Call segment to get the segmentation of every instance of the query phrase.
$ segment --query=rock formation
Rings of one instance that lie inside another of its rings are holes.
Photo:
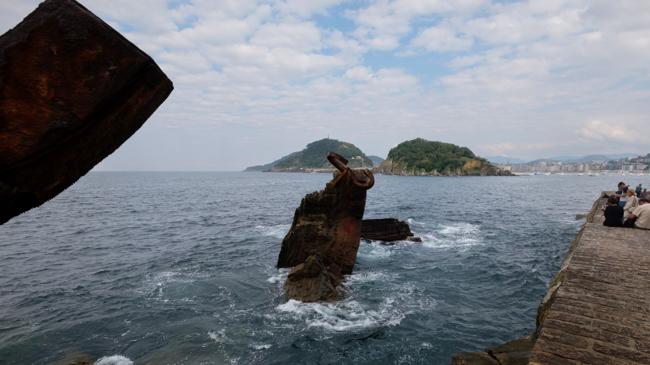
[[[172,91],[173,85],[151,58],[74,0],[47,0],[17,26],[0,37],[0,224],[19,214],[44,203],[64,190],[114,151],[134,133],[164,101]]]
[[[289,298],[298,299],[304,302],[331,301],[338,300],[342,295],[337,287],[342,282],[342,276],[330,272],[321,261],[318,255],[312,255],[307,258],[304,263],[300,264],[292,269],[288,276],[285,285],[285,290]]]
[[[382,219],[366,219],[362,221],[361,238],[368,240],[390,242],[406,240],[414,242],[421,242],[420,238],[414,236],[410,229],[408,223],[394,218],[386,218]]]
[[[304,263],[302,267],[295,268],[284,286],[290,298],[308,301],[321,296],[313,293],[315,277],[324,282],[328,281],[335,286],[342,280],[342,275],[352,273],[360,241],[361,223],[365,207],[366,191],[374,185],[374,177],[369,170],[353,170],[347,167],[347,160],[334,153],[329,153],[328,160],[338,169],[333,178],[322,191],[311,193],[305,196],[296,211],[291,229],[284,238],[277,264],[279,268],[295,267]]]

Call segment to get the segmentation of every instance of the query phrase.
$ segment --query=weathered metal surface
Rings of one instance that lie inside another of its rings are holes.
[[[25,211],[40,205],[60,193],[116,149],[136,131],[166,99],[173,89],[173,85],[151,58],[76,1],[70,0],[47,0],[17,26],[0,37],[0,224]]]
[[[346,166],[347,161],[341,156],[331,153],[327,158],[339,170],[322,191],[309,194],[303,199],[300,206],[295,213],[292,227],[282,242],[282,246],[277,265],[279,267],[293,267],[303,263],[310,255],[316,255],[334,275],[349,274],[353,271],[360,240],[361,224],[365,207],[366,191],[374,185],[374,178],[371,172],[367,170],[352,170]]]

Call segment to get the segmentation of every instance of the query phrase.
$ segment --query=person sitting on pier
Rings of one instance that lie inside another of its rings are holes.
[[[628,218],[625,223],[625,226],[629,226],[642,229],[650,230],[650,199],[639,199],[639,205],[634,211]]]
[[[623,208],[619,205],[618,201],[615,197],[611,196],[608,199],[604,214],[605,220],[603,224],[610,227],[621,227],[623,224],[623,218],[624,212]]]
[[[629,215],[633,213],[633,212],[638,206],[638,199],[635,192],[631,189],[628,189],[627,194],[627,199],[626,199],[624,207],[623,206],[624,212],[624,219],[627,219]]]

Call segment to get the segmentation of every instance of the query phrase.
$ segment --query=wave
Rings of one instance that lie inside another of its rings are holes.
[[[346,277],[345,284],[348,285],[352,285],[365,283],[372,282],[376,282],[380,281],[383,282],[394,279],[396,275],[394,274],[390,274],[382,272],[356,272]]]
[[[209,331],[208,333],[208,337],[213,341],[217,343],[223,343],[226,338],[226,336],[225,329],[222,329],[218,331]]]
[[[371,242],[367,243],[363,241],[360,245],[357,255],[363,258],[373,260],[378,260],[387,258],[391,256],[395,250],[396,246],[386,245],[375,242]]]
[[[173,271],[165,271],[152,274],[148,274],[140,288],[135,291],[148,299],[159,300],[167,303],[171,299],[183,302],[190,302],[195,299],[192,297],[183,297],[181,294],[185,291],[176,289],[187,287],[188,285],[210,277],[210,275],[196,271],[189,272]],[[168,289],[174,293],[171,297],[167,294]]]
[[[293,299],[276,307],[278,311],[290,314],[295,317],[302,318],[307,323],[308,327],[319,327],[333,332],[351,331],[381,326],[395,326],[400,324],[405,315],[393,305],[394,299],[390,298],[386,298],[377,309],[368,309],[355,300],[347,300],[337,303],[304,303]]]
[[[133,365],[134,363],[133,361],[126,357],[119,355],[112,355],[114,356],[103,357],[98,360],[93,364],[95,365]]]
[[[285,282],[289,272],[290,272],[290,269],[282,268],[281,269],[277,269],[277,272],[271,275],[266,281],[273,284],[283,283]]]
[[[274,237],[274,238],[283,239],[291,227],[291,224],[278,224],[280,225],[266,226],[260,225],[255,227],[255,230],[265,236]]]
[[[423,246],[431,248],[467,248],[478,245],[483,243],[479,226],[469,223],[461,222],[442,226],[432,232],[421,235],[423,242]]]

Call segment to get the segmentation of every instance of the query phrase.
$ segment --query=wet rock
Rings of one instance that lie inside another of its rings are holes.
[[[64,190],[114,151],[132,135],[166,99],[174,86],[151,58],[76,1],[70,0],[47,0],[17,26],[0,37],[0,224],[19,214],[44,203]]]
[[[293,268],[289,274],[285,283],[285,291],[288,298],[298,300],[305,302],[332,301],[340,299],[342,293],[337,289],[343,278],[341,275],[331,273],[316,254],[307,258],[305,262]]]
[[[324,190],[306,195],[295,212],[292,226],[283,241],[277,264],[278,267],[292,267],[302,264],[309,256],[317,255],[330,272],[335,275],[351,274],[353,270],[360,241],[361,229],[361,223],[365,207],[366,191],[374,185],[374,178],[370,170],[352,170],[346,166],[347,161],[342,157],[331,152],[327,159],[339,170],[335,173],[333,180],[328,183]]]
[[[534,345],[534,340],[529,336],[511,341],[502,345],[490,348],[487,350],[490,355],[498,360],[499,363],[503,365],[527,365],[529,362],[530,354]]]
[[[460,353],[453,356],[452,361],[452,365],[500,365],[497,360],[492,357],[488,354],[483,352],[470,352],[466,353]]]
[[[386,218],[384,219],[364,219],[362,222],[361,236],[363,239],[377,241],[390,242],[408,240],[414,242],[423,242],[419,237],[415,237],[411,231],[408,223],[394,218]]]
[[[530,335],[516,340],[511,341],[501,345],[486,349],[484,352],[470,352],[455,354],[452,360],[452,365],[486,365],[490,364],[499,365],[527,365],[529,362],[530,354],[534,345],[534,340]]]

